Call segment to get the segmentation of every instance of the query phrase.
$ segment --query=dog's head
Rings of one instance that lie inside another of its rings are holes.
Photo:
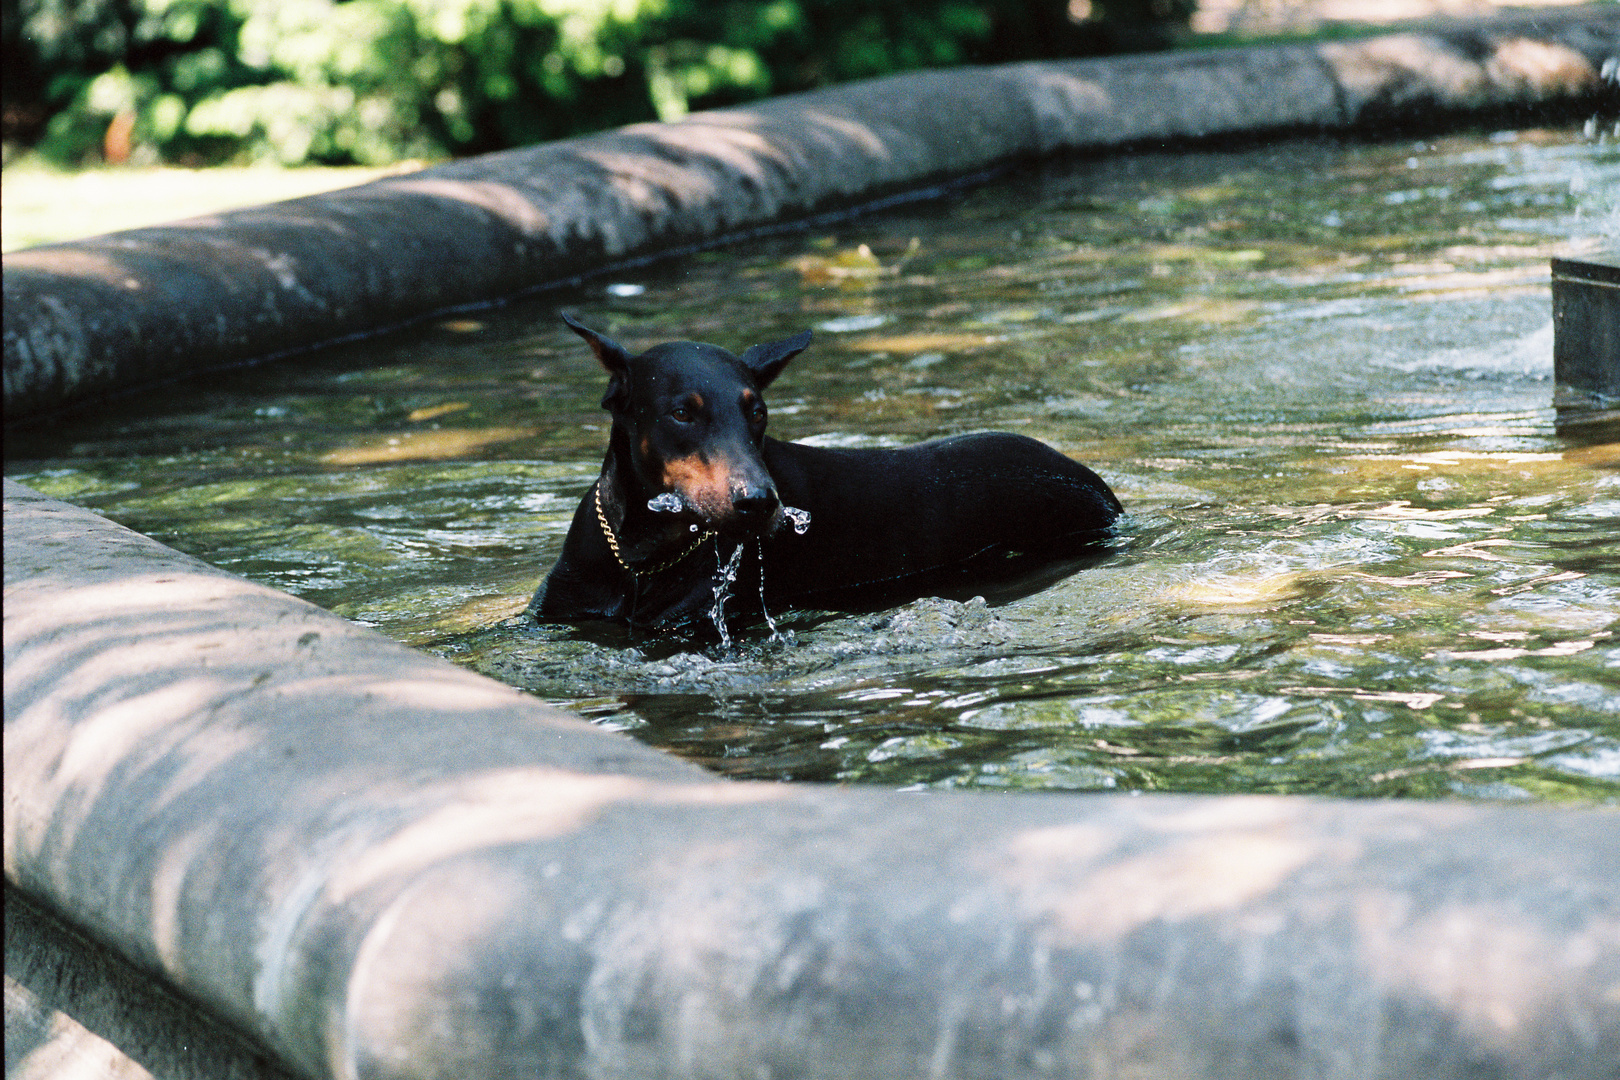
[[[681,503],[677,513],[688,514],[705,529],[733,536],[768,534],[781,524],[782,510],[776,487],[760,455],[768,417],[763,391],[812,338],[809,330],[776,342],[752,346],[739,356],[712,345],[685,341],[662,344],[636,355],[564,314],[564,321],[587,342],[611,378],[602,405],[613,414],[614,437],[630,460],[644,493],[675,495]]]

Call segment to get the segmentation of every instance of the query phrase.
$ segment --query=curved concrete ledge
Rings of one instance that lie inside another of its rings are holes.
[[[9,482],[5,483],[5,871],[8,879],[312,1077],[874,1078],[1213,1077],[1611,1078],[1620,1053],[1620,817],[1569,809],[1294,799],[917,793],[724,782],[286,596],[236,579],[107,521]]]
[[[1620,57],[1620,6],[1601,4],[1443,32],[1407,33],[1328,45],[1262,47],[923,72],[844,86],[463,161],[334,193],[8,255],[4,275],[4,408],[8,420],[132,385],[271,356],[564,282],[615,264],[833,209],[857,205],[1024,156],[1284,130],[1347,130],[1404,118],[1620,99],[1599,72],[1607,58]]]
[[[264,1049],[172,992],[167,984],[72,929],[8,884],[4,896],[5,950],[5,1078],[13,1080],[295,1080]]]

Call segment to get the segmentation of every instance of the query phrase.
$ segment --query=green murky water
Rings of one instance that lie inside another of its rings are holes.
[[[1611,135],[1573,129],[1348,146],[1301,142],[1248,151],[1133,156],[1044,167],[949,200],[645,268],[624,279],[118,402],[50,429],[9,433],[6,473],[256,580],[280,587],[734,776],[950,786],[1308,793],[1620,801],[1620,446],[1601,433],[1560,437],[1553,422],[1548,257],[1620,246],[1620,151]],[[738,347],[814,326],[817,340],[772,389],[773,433],[838,445],[890,445],[980,427],[1026,431],[1093,465],[1132,512],[1110,561],[1006,607],[927,600],[875,615],[788,618],[786,644],[751,635],[728,657],[521,626],[515,617],[555,555],[577,499],[596,473],[605,436],[600,369],[554,316],[564,306],[633,347],[684,337]]]

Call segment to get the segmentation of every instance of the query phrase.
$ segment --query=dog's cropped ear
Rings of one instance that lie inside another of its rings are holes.
[[[751,346],[738,359],[753,372],[762,388],[769,385],[780,373],[791,359],[807,348],[811,341],[811,332],[807,330],[792,337],[770,343]]]
[[[616,402],[624,396],[629,378],[628,366],[630,355],[623,347],[604,335],[598,333],[578,322],[566,313],[561,313],[562,320],[577,334],[585,340],[599,361],[611,376],[608,388],[602,402],[604,408],[612,408]]]
[[[611,373],[619,374],[626,371],[629,355],[626,350],[611,339],[583,325],[566,313],[561,313],[562,320],[576,333],[585,340],[602,365]]]

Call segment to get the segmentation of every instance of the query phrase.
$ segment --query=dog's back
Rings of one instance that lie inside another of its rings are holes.
[[[1063,558],[1095,545],[1123,510],[1113,493],[1092,470],[1033,439],[1015,434],[992,432],[949,437],[900,449],[831,449],[765,439],[763,457],[785,504],[809,510],[813,525],[801,535],[784,529],[765,542],[766,592],[772,604],[814,603],[815,599],[857,595],[865,588],[881,593],[910,581],[939,576],[975,561],[981,565],[1012,557]]]

